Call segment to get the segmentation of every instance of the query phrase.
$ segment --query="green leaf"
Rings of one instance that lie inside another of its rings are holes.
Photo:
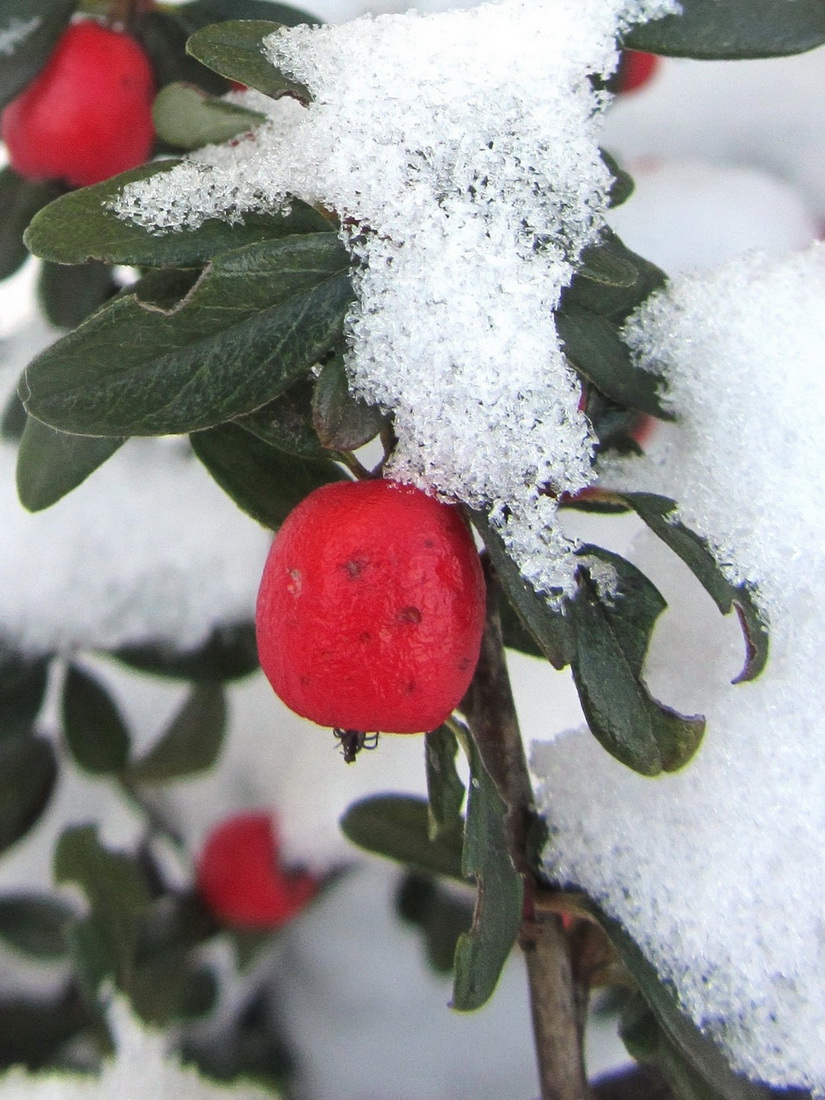
[[[45,316],[52,325],[59,328],[74,328],[95,310],[118,291],[110,265],[97,261],[92,261],[86,264],[69,266],[59,265],[45,261],[38,276],[37,291],[38,301]]]
[[[609,207],[614,208],[620,206],[632,195],[635,189],[635,183],[632,177],[624,170],[620,166],[614,157],[604,149],[600,149],[600,155],[613,177],[613,182],[609,194]]]
[[[477,878],[476,906],[470,931],[460,936],[455,953],[452,1007],[460,1011],[471,1011],[483,1006],[492,994],[511,951],[520,927],[522,918],[523,884],[509,857],[504,818],[508,810],[481,762],[479,754],[472,742],[468,742],[470,761],[470,779],[462,870],[465,876]]]
[[[298,7],[264,0],[196,0],[181,7],[180,17],[198,27],[227,20],[273,20],[279,24],[290,27],[302,24],[320,25],[321,20]]]
[[[127,763],[130,746],[129,732],[118,708],[106,689],[97,679],[75,665],[70,665],[67,671],[62,698],[62,713],[64,734],[73,758],[81,768],[93,774],[105,775],[120,771]]]
[[[201,62],[228,79],[244,84],[276,99],[284,95],[291,95],[305,103],[310,102],[311,97],[305,86],[284,76],[267,59],[263,50],[263,39],[281,29],[278,23],[261,20],[233,20],[204,27],[190,38],[187,44],[187,51]]]
[[[408,872],[403,878],[396,893],[395,907],[399,917],[419,929],[425,948],[428,962],[436,972],[444,974],[452,971],[457,943],[461,935],[469,930],[472,924],[473,907],[469,899],[457,895],[454,889],[447,888],[432,876]]]
[[[125,646],[109,654],[120,662],[139,670],[168,678],[199,682],[225,682],[245,677],[259,668],[254,623],[242,622],[215,627],[205,643],[194,650],[180,651],[167,644],[145,644]]]
[[[74,489],[116,452],[124,442],[124,438],[86,437],[60,432],[28,416],[18,450],[16,475],[18,495],[23,506],[32,513],[51,506]]]
[[[668,16],[633,27],[624,37],[622,44],[628,48],[665,55],[703,59],[737,59],[785,56],[807,51],[825,43],[825,7],[820,0],[681,0],[682,14]]]
[[[705,725],[704,718],[683,716],[652,699],[637,672],[640,624],[653,613],[647,606],[641,612],[631,604],[631,612],[626,617],[623,600],[601,595],[585,569],[580,569],[580,591],[568,605],[575,629],[576,647],[572,670],[584,714],[591,731],[611,755],[640,774],[651,776],[678,769],[688,761],[700,744]]]
[[[4,107],[36,77],[47,61],[72,14],[78,6],[80,0],[0,0],[0,34],[9,37],[10,45],[3,55],[0,67],[0,108]]]
[[[463,831],[459,828],[443,832],[433,841],[429,835],[429,815],[427,799],[404,795],[373,795],[359,801],[348,809],[341,820],[341,828],[347,838],[359,847],[424,872],[445,876],[463,881],[462,861]]]
[[[113,977],[120,989],[128,988],[132,971],[138,919],[151,902],[146,882],[134,857],[101,845],[95,824],[67,828],[60,837],[55,848],[53,872],[56,883],[75,883],[86,895],[91,911],[87,919],[74,925],[71,931],[72,952],[87,984],[94,990],[105,977]]]
[[[344,451],[355,450],[375,437],[387,426],[389,419],[380,409],[352,396],[350,392],[342,354],[337,354],[325,364],[315,386],[313,401],[313,420],[318,437],[326,448]]]
[[[98,184],[62,195],[35,216],[25,236],[26,244],[35,255],[57,263],[78,265],[94,258],[109,263],[146,267],[202,265],[219,253],[257,242],[293,234],[329,232],[334,228],[329,221],[305,204],[293,199],[291,214],[246,214],[233,224],[212,218],[196,229],[159,234],[117,217],[111,207],[127,184],[169,173],[181,161],[174,159],[145,165]]]
[[[549,601],[526,581],[507,552],[500,536],[482,512],[472,512],[471,517],[484,542],[505,594],[522,627],[522,633],[515,632],[510,618],[511,629],[505,637],[505,644],[513,644],[516,649],[528,645],[523,632],[533,639],[539,653],[544,655],[556,669],[561,669],[570,663],[573,653],[574,641],[569,622],[558,605]],[[524,648],[525,652],[536,653],[536,648]],[[520,644],[513,643],[515,637]]]
[[[194,150],[206,145],[227,141],[254,128],[265,120],[264,115],[213,96],[190,84],[172,83],[162,88],[153,104],[153,119],[156,132],[160,139],[170,145],[184,150]]]
[[[176,306],[165,311],[140,302],[140,283],[102,308],[77,329],[42,352],[24,372],[19,391],[30,414],[60,430],[89,435],[178,434],[212,426],[252,411],[276,397],[341,340],[344,317],[352,299],[347,252],[332,233],[316,233],[249,245],[217,256],[193,290]],[[111,354],[111,331],[118,331],[119,355]]]
[[[429,814],[429,835],[431,840],[437,839],[442,833],[454,831],[464,825],[461,813],[466,791],[456,769],[458,746],[454,733],[445,725],[425,734],[425,751]]]
[[[18,952],[40,959],[56,959],[65,955],[69,949],[67,931],[73,916],[72,911],[66,904],[51,896],[26,893],[0,897],[0,940]]]
[[[556,313],[557,330],[566,355],[577,371],[607,396],[618,404],[666,419],[672,419],[672,414],[662,406],[660,395],[663,385],[662,379],[654,373],[637,366],[632,359],[629,350],[620,337],[617,326],[606,317],[586,309],[568,300]]]
[[[627,248],[615,233],[607,229],[603,234],[599,245],[593,246],[597,250],[607,248],[616,259],[621,259],[622,263],[632,264],[636,273],[635,281],[627,286],[609,285],[603,282],[597,282],[582,273],[577,273],[562,296],[562,309],[572,304],[607,318],[618,326],[633,311],[655,291],[663,287],[667,280],[665,273],[658,267]],[[589,249],[584,256],[592,255]]]
[[[17,444],[22,437],[28,417],[24,406],[17,393],[13,391],[9,396],[0,418],[0,439]]]
[[[234,422],[264,442],[289,454],[304,458],[329,459],[327,451],[320,443],[312,423],[312,407],[313,382],[307,378],[300,379],[276,399],[252,413]]]
[[[185,702],[158,743],[140,760],[130,766],[127,773],[129,782],[138,784],[166,782],[189,777],[209,769],[215,764],[221,752],[226,725],[226,707],[224,693],[219,685],[203,683],[195,685]]]
[[[194,451],[215,480],[240,507],[260,523],[273,530],[277,529],[296,505],[316,488],[331,481],[347,479],[345,473],[332,462],[325,460],[303,460],[287,455],[234,424],[224,424],[207,431],[195,433],[190,437]]]
[[[613,495],[630,506],[660,539],[683,560],[706,590],[722,613],[726,614],[735,608],[742,626],[746,644],[746,660],[743,669],[733,682],[752,680],[764,669],[769,654],[769,635],[767,622],[754,601],[752,588],[745,583],[734,584],[725,577],[707,541],[685,526],[678,518],[678,510],[675,502],[668,498],[650,493],[626,493]]]
[[[44,702],[48,681],[49,658],[33,658],[4,653],[0,646],[0,741],[30,732]]]
[[[38,820],[48,803],[57,779],[57,765],[52,747],[45,739],[21,735],[3,739],[0,743],[0,852],[4,851],[24,836]]]
[[[7,166],[0,171],[0,280],[6,279],[17,271],[30,256],[23,240],[24,233],[29,223],[36,213],[60,193],[53,184],[24,180]]]
[[[222,95],[227,89],[227,83],[221,77],[186,53],[186,42],[194,27],[185,15],[192,5],[183,5],[173,10],[155,10],[141,13],[130,22],[130,31],[146,51],[152,66],[158,89],[177,81],[184,81],[194,84],[208,92]]]
[[[616,234],[606,228],[598,242],[585,249],[581,256],[576,272],[580,277],[604,286],[623,288],[629,288],[636,285],[638,278],[637,268],[632,258],[633,254],[626,248]]]

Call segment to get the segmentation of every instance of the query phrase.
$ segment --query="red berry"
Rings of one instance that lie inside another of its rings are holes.
[[[64,32],[44,69],[2,113],[2,136],[7,146],[11,165],[18,174],[30,180],[61,180],[74,187],[90,185],[143,163],[150,155],[154,140],[152,117],[154,79],[149,60],[140,45],[130,37],[89,19],[72,25]]]
[[[279,863],[277,838],[274,823],[268,814],[261,812],[247,812],[228,818],[210,832],[197,863],[196,874],[197,888],[210,910],[226,925],[246,929],[274,929],[285,925],[302,911],[317,892],[317,881],[307,872],[286,871]]]
[[[290,514],[277,535],[264,569],[257,605],[257,637],[261,666],[277,694],[293,711],[320,724],[349,731],[422,732],[436,728],[460,702],[471,680],[478,658],[485,614],[485,582],[471,534],[458,511],[415,488],[382,480],[332,483],[313,492]]]
[[[659,65],[659,56],[642,51],[624,50],[621,55],[618,71],[615,78],[615,86],[618,94],[629,93],[639,89],[649,82],[653,77]]]

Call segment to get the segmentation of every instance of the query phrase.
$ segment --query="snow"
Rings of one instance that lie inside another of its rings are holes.
[[[110,1006],[109,1021],[113,1028],[116,1047],[115,1058],[106,1063],[99,1078],[61,1073],[29,1073],[15,1068],[0,1077],[0,1100],[124,1100],[129,1097],[146,1096],[156,1100],[273,1100],[275,1093],[248,1086],[231,1087],[218,1085],[205,1079],[193,1067],[184,1067],[167,1052],[168,1041],[163,1035],[143,1027],[122,1001],[116,1001]]]
[[[351,387],[367,399],[393,410],[399,443],[386,473],[474,507],[488,506],[522,572],[542,591],[572,590],[574,567],[570,544],[555,525],[555,495],[584,487],[591,479],[592,437],[579,405],[580,387],[561,350],[552,312],[583,248],[595,241],[604,222],[610,179],[598,149],[598,117],[608,98],[595,90],[588,73],[610,74],[617,62],[615,32],[627,23],[674,9],[666,3],[613,0],[504,0],[467,11],[365,18],[338,27],[299,27],[270,37],[265,47],[273,63],[309,88],[314,100],[306,110],[287,100],[271,106],[271,119],[245,141],[197,153],[182,166],[148,181],[128,185],[113,206],[119,215],[158,231],[196,226],[209,217],[233,218],[246,209],[279,209],[291,193],[337,211],[356,266],[357,304],[348,316]]]
[[[772,627],[771,659],[764,675],[752,684],[730,685],[741,663],[741,644],[735,622],[720,623],[706,596],[650,534],[637,538],[632,556],[676,605],[663,618],[645,674],[653,694],[688,713],[705,712],[709,730],[697,758],[679,774],[660,781],[639,778],[607,756],[585,730],[533,748],[533,766],[553,835],[545,857],[551,875],[583,886],[623,922],[665,978],[672,980],[689,1015],[716,1038],[739,1071],[772,1084],[825,1088],[825,1007],[822,1002],[825,890],[821,871],[825,776],[821,712],[825,652],[818,608],[818,579],[825,569],[825,519],[819,502],[825,487],[821,456],[825,390],[821,361],[825,340],[825,245],[777,258],[751,253],[711,272],[683,275],[642,309],[629,328],[638,355],[663,363],[681,423],[658,437],[652,457],[606,468],[602,483],[663,493],[679,500],[684,521],[711,540],[730,578],[753,580]]]
[[[4,25],[0,26],[0,58],[11,56],[27,38],[31,36],[41,24],[41,18],[33,17],[27,20],[23,20],[18,17],[13,17]]]

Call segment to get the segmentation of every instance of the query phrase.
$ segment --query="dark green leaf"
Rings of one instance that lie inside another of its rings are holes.
[[[130,741],[128,730],[119,710],[106,689],[96,678],[74,665],[69,665],[62,694],[62,711],[64,734],[73,757],[80,767],[93,774],[110,774],[121,770],[128,760]]]
[[[277,529],[291,511],[310,492],[321,485],[334,480],[345,480],[346,474],[329,460],[301,459],[287,455],[234,424],[224,424],[207,431],[194,433],[191,438],[193,449],[215,480],[241,508],[266,527]]]
[[[17,454],[17,488],[21,504],[32,513],[51,506],[79,485],[119,449],[125,439],[71,435],[56,430],[28,416]]]
[[[613,252],[625,262],[633,264],[636,272],[636,279],[630,286],[624,287],[598,283],[577,273],[562,296],[562,308],[572,304],[607,318],[618,325],[655,291],[662,288],[666,282],[666,275],[660,268],[628,249],[613,232],[607,231],[602,238]]]
[[[73,917],[72,911],[65,903],[47,895],[22,894],[0,896],[0,939],[17,951],[37,958],[48,959],[59,958],[67,953],[69,947],[67,935],[68,926]]]
[[[500,536],[483,513],[475,512],[471,514],[473,522],[482,537],[506,596],[516,612],[523,627],[536,642],[541,652],[555,668],[561,669],[571,662],[574,643],[570,625],[562,610],[539,593],[523,578],[518,568],[507,553]],[[535,652],[529,648],[525,652]]]
[[[425,746],[429,815],[429,837],[436,840],[442,833],[455,831],[463,825],[461,812],[465,796],[465,787],[458,774],[455,763],[459,745],[449,727],[443,725],[425,735]]]
[[[501,601],[500,610],[499,608],[503,640],[506,647],[531,656],[543,658],[545,655],[540,647],[524,624],[507,597]]]
[[[141,44],[149,57],[155,77],[157,87],[161,88],[176,81],[184,81],[194,84],[208,92],[221,94],[227,90],[227,82],[217,74],[188,55],[186,51],[186,41],[194,28],[184,14],[191,4],[172,10],[155,10],[142,13],[132,21],[131,32]]]
[[[6,738],[0,743],[0,851],[4,851],[24,836],[37,821],[46,807],[57,779],[57,766],[53,749],[48,742],[40,738],[22,736]]]
[[[78,1038],[84,1049],[95,1050],[95,1040],[106,1034],[96,1006],[81,992],[76,982],[70,982],[55,995],[45,996],[41,991],[28,999],[18,994],[4,997],[0,1003],[0,1067],[4,1071],[10,1067],[24,1065],[32,1072],[61,1065],[61,1057],[72,1039]]]
[[[48,680],[49,658],[31,658],[0,652],[0,741],[28,733],[32,728],[44,701]]]
[[[58,840],[54,855],[54,878],[57,883],[73,883],[80,887],[89,902],[91,913],[85,921],[77,923],[71,930],[72,951],[88,985],[93,989],[107,976],[113,977],[121,990],[128,986],[132,970],[138,918],[152,902],[136,859],[125,852],[115,851],[102,845],[94,824],[67,828]]]
[[[609,205],[613,208],[620,206],[632,195],[635,188],[634,180],[628,173],[621,168],[613,156],[605,150],[601,148],[600,153],[602,159],[613,176],[613,183],[609,193]]]
[[[298,7],[264,0],[195,0],[181,7],[180,16],[195,28],[227,20],[266,20],[290,27],[302,24],[320,24],[321,20]]]
[[[37,292],[39,304],[48,321],[57,328],[74,328],[95,310],[118,291],[110,265],[97,261],[92,261],[86,264],[66,266],[45,261],[38,277]]]
[[[463,833],[460,828],[442,834],[435,840],[430,840],[428,803],[426,799],[403,795],[373,795],[361,800],[349,808],[341,820],[341,828],[349,840],[368,851],[384,856],[427,873],[438,874],[464,881],[461,864]]]
[[[0,417],[0,439],[19,444],[28,419],[28,415],[18,394],[14,391],[9,397]]]
[[[300,379],[274,401],[244,417],[238,418],[235,422],[264,442],[289,454],[307,458],[329,458],[328,452],[320,443],[312,423],[312,403],[313,385],[309,379]]]
[[[584,250],[577,266],[577,274],[583,278],[601,285],[620,288],[634,287],[639,276],[631,254],[615,233],[606,229],[597,243]]]
[[[250,412],[278,396],[341,339],[344,317],[352,299],[346,251],[333,233],[317,233],[252,244],[216,257],[198,284],[179,306],[166,312],[140,303],[140,284],[106,305],[76,330],[41,353],[24,372],[19,391],[30,413],[59,430],[94,435],[177,434],[209,427]],[[111,355],[111,332],[117,330],[119,354]]]
[[[682,14],[668,16],[633,27],[624,37],[623,45],[629,48],[666,55],[704,59],[736,59],[772,57],[797,54],[825,44],[825,6],[821,0],[681,0]]]
[[[203,683],[196,685],[160,740],[147,755],[129,767],[128,778],[131,783],[158,783],[189,777],[211,768],[218,759],[222,747],[226,724],[226,706],[223,692],[219,685]]]
[[[213,96],[190,84],[173,83],[167,85],[160,91],[153,104],[153,119],[157,136],[169,145],[182,149],[191,150],[210,144],[226,141],[250,130],[265,120],[264,115]]]
[[[99,184],[68,193],[52,202],[35,216],[26,234],[27,247],[37,256],[62,264],[80,264],[94,258],[109,263],[149,267],[173,264],[180,266],[202,265],[219,253],[248,244],[293,234],[329,232],[334,228],[329,221],[304,203],[294,200],[290,216],[247,214],[232,224],[212,218],[196,229],[159,234],[116,216],[111,207],[127,184],[167,173],[180,163],[177,159],[142,166]]]
[[[0,171],[0,280],[7,278],[16,272],[29,257],[29,252],[24,243],[23,236],[28,224],[37,212],[60,193],[52,184],[24,180],[7,166]]]
[[[582,708],[591,731],[610,754],[640,774],[651,776],[678,769],[688,761],[700,744],[705,725],[704,718],[683,716],[652,699],[634,667],[638,658],[640,621],[650,614],[649,610],[633,610],[625,623],[621,601],[613,604],[610,596],[602,597],[584,569],[580,571],[580,591],[568,606],[575,625],[576,649],[572,669]]]
[[[754,601],[752,589],[745,583],[735,584],[728,580],[722,572],[707,542],[683,524],[678,518],[677,504],[668,498],[648,493],[615,494],[630,506],[660,539],[684,561],[706,590],[722,613],[726,614],[735,608],[741,622],[746,642],[746,661],[743,669],[733,683],[754,679],[765,667],[769,650],[768,624]]]
[[[311,97],[305,86],[289,79],[277,70],[267,59],[263,50],[263,39],[281,28],[278,23],[261,20],[233,20],[204,27],[190,38],[187,44],[187,51],[201,62],[228,79],[244,84],[276,99],[289,94],[308,104]]]
[[[600,920],[627,969],[638,985],[661,1028],[661,1033],[674,1052],[679,1052],[681,1066],[692,1070],[694,1083],[702,1082],[705,1089],[716,1090],[692,1094],[688,1092],[676,1093],[680,1100],[697,1099],[708,1100],[766,1100],[780,1094],[734,1073],[719,1050],[710,1039],[699,1031],[680,1009],[675,992],[659,978],[653,966],[621,925],[601,913]],[[659,1038],[641,1012],[637,1018],[633,1040],[642,1057],[655,1057]],[[797,1097],[801,1100],[808,1094],[791,1090],[780,1093],[787,1100]],[[625,1026],[628,1030],[632,1020],[626,1019]]]
[[[79,4],[79,0],[0,0],[0,32],[9,37],[10,46],[4,52],[0,69],[0,109],[18,95],[38,74],[45,64],[71,16]]]
[[[606,317],[568,301],[556,314],[557,330],[566,355],[578,372],[612,400],[621,405],[670,420],[673,415],[662,406],[660,395],[663,385],[662,379],[651,371],[644,370],[633,362],[629,350],[621,339],[617,326]]]
[[[337,354],[325,364],[316,383],[313,400],[313,419],[318,437],[326,448],[344,451],[354,450],[371,440],[387,426],[388,418],[380,409],[352,396],[350,392],[342,355]]]
[[[446,888],[435,878],[410,872],[403,877],[396,894],[396,910],[401,918],[419,929],[424,943],[429,964],[439,973],[449,973],[453,967],[456,947],[460,936],[471,928],[473,908],[470,898],[458,897],[455,890]]]
[[[506,807],[482,764],[477,749],[469,742],[471,779],[469,785],[467,819],[461,871],[468,877],[475,877],[477,882],[477,900],[471,929],[459,938],[455,953],[452,1007],[461,1011],[471,1011],[483,1006],[492,994],[511,951],[522,922],[523,884],[509,857],[505,823]]]
[[[247,676],[259,668],[254,623],[243,622],[216,627],[203,645],[191,651],[181,651],[164,644],[147,644],[124,646],[110,655],[125,664],[143,671],[170,678],[201,682],[223,682]]]

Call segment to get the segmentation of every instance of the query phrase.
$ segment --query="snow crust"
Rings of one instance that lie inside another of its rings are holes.
[[[582,488],[592,479],[592,435],[579,407],[579,384],[561,352],[552,312],[583,248],[595,240],[604,222],[610,178],[598,150],[598,120],[608,98],[594,88],[588,74],[609,74],[618,62],[614,39],[622,25],[677,9],[666,0],[504,0],[467,11],[379,16],[334,27],[298,27],[270,37],[265,47],[272,63],[309,88],[314,99],[307,110],[288,100],[270,105],[270,120],[243,142],[204,150],[170,173],[127,187],[114,206],[119,215],[159,231],[196,226],[211,217],[236,218],[242,210],[279,209],[291,194],[337,211],[356,266],[357,304],[349,314],[349,371],[353,391],[394,411],[399,446],[386,473],[473,506],[488,506],[522,572],[542,591],[570,590],[574,572],[570,544],[554,524],[557,492]]]
[[[657,781],[638,777],[609,757],[585,729],[534,747],[532,761],[552,835],[545,857],[549,874],[584,887],[626,926],[664,977],[673,983],[687,1012],[720,1043],[738,1070],[769,1083],[825,1090],[825,880],[822,875],[825,772],[821,699],[825,685],[820,580],[825,570],[825,474],[821,460],[825,390],[822,361],[825,344],[825,245],[776,259],[754,253],[713,271],[682,276],[640,310],[628,331],[639,356],[664,364],[680,425],[657,436],[655,455],[606,469],[603,482],[676,496],[686,522],[712,540],[730,576],[759,582],[759,598],[772,623],[771,659],[761,678],[751,684],[730,685],[742,663],[742,644],[734,620],[723,620],[684,568],[651,534],[637,538],[633,557],[675,605],[664,615],[644,674],[653,694],[689,713],[705,712],[709,730],[697,758],[680,773]]]

